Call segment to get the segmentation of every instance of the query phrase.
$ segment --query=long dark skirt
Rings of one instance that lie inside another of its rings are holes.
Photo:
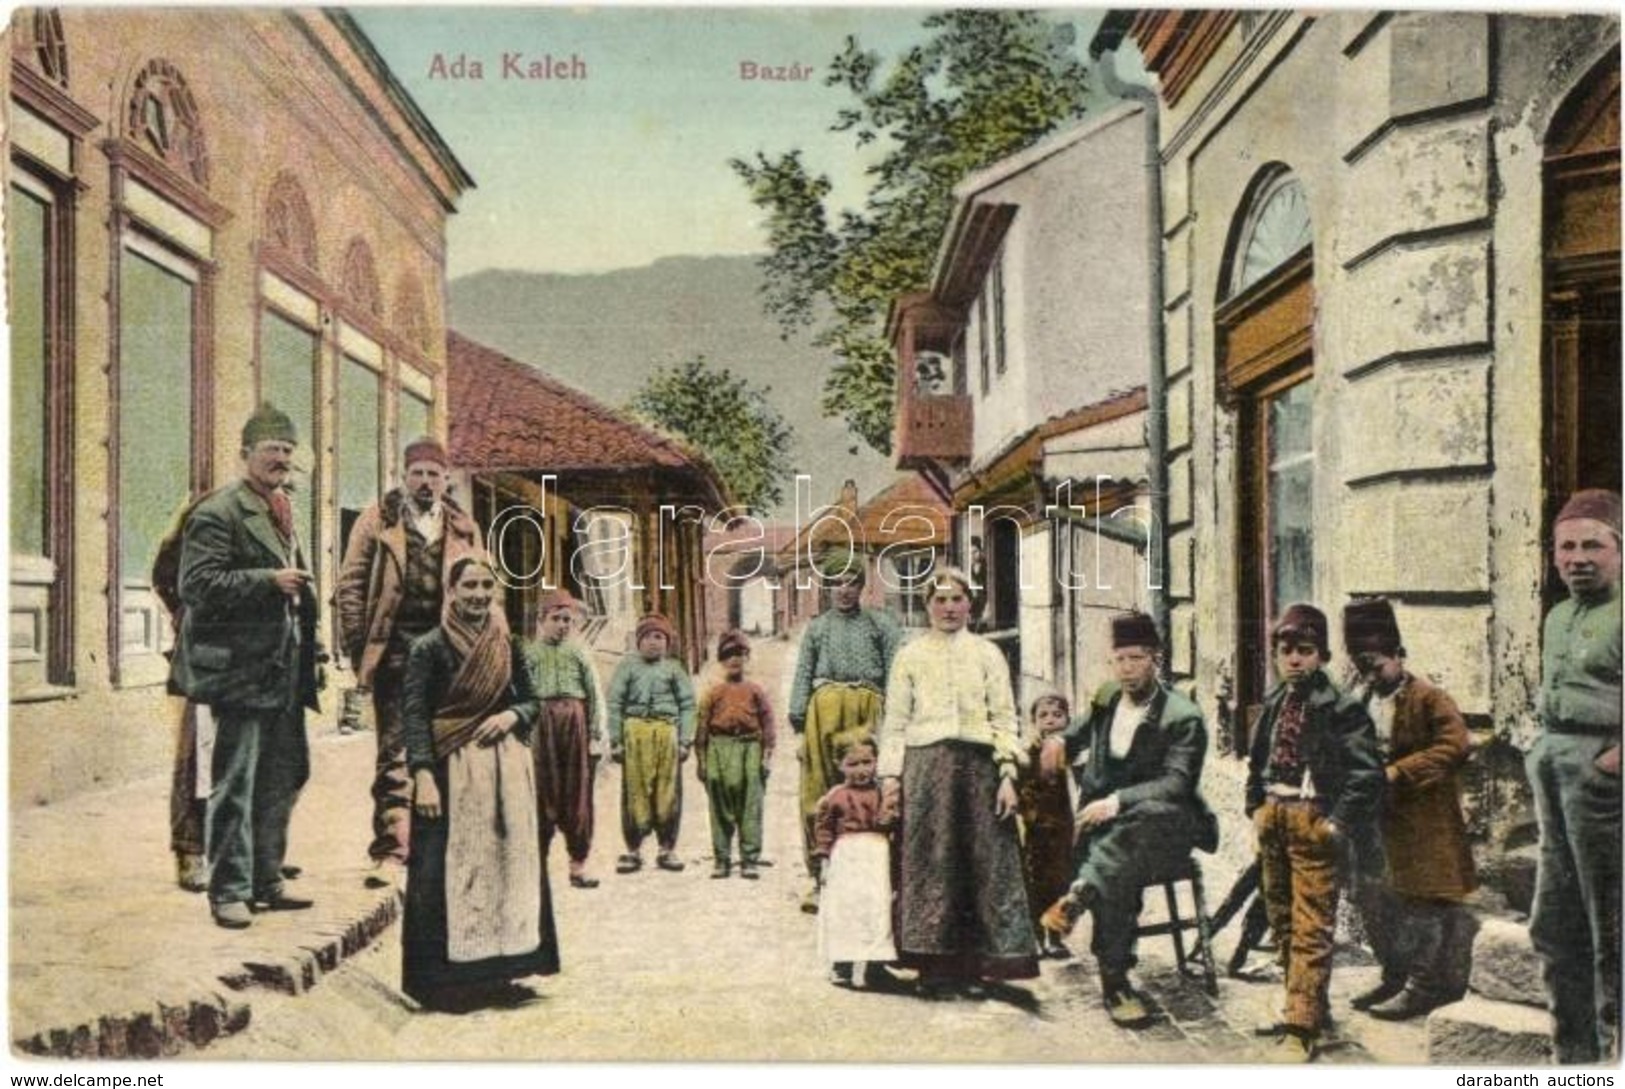
[[[452,962],[447,958],[446,857],[449,826],[446,817],[429,820],[413,812],[403,928],[402,991],[420,1002],[432,1001],[450,989],[502,982],[531,975],[550,975],[559,971],[559,952],[546,867],[541,868],[540,946],[532,953],[495,957],[472,962]],[[449,800],[444,763],[433,770],[442,800]]]
[[[988,748],[956,741],[908,749],[903,764],[898,945],[901,963],[933,976],[964,979],[1023,979],[1039,976],[1036,942],[1030,919],[1014,818],[999,821],[994,812],[999,777]]]

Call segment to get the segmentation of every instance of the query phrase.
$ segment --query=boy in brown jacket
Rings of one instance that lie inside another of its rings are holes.
[[[1408,671],[1393,607],[1384,599],[1350,602],[1343,614],[1344,642],[1362,683],[1360,697],[1374,723],[1386,780],[1379,822],[1373,833],[1356,840],[1359,875],[1354,892],[1372,949],[1382,967],[1382,980],[1350,1003],[1380,1019],[1406,1021],[1462,997],[1469,978],[1474,921],[1461,902],[1477,885],[1460,802],[1460,771],[1470,752],[1469,734],[1456,704],[1445,691]]]

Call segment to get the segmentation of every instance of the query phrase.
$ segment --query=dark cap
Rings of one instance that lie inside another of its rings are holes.
[[[1155,623],[1149,615],[1137,611],[1117,615],[1112,618],[1111,625],[1113,649],[1135,646],[1160,649],[1161,643]]]
[[[736,629],[730,629],[720,637],[718,645],[718,660],[724,660],[737,655],[750,653],[750,644],[744,633]]]
[[[644,616],[638,621],[635,631],[635,638],[640,643],[644,636],[652,632],[659,632],[665,636],[669,646],[675,645],[676,639],[675,631],[669,620],[661,614],[651,613]]]
[[[408,466],[421,461],[435,462],[443,467],[449,465],[449,458],[443,445],[432,436],[421,436],[411,441],[406,447],[403,456],[403,464]]]
[[[1322,659],[1327,661],[1331,659],[1328,638],[1328,623],[1324,613],[1314,606],[1302,602],[1288,606],[1273,627],[1271,633],[1272,643],[1286,639],[1314,643]]]
[[[1398,653],[1402,646],[1400,633],[1392,606],[1385,598],[1352,601],[1343,609],[1343,642],[1349,654],[1374,653],[1392,656]]]
[[[262,441],[276,441],[297,444],[297,432],[292,419],[269,402],[263,402],[244,424],[241,435],[241,446],[250,450]]]
[[[1584,489],[1574,493],[1565,504],[1554,521],[1554,525],[1569,520],[1590,519],[1607,525],[1617,536],[1621,534],[1621,498],[1619,494],[1605,489]]]

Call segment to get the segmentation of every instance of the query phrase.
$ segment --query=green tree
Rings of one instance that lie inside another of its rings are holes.
[[[872,183],[861,211],[841,213],[833,224],[826,203],[832,187],[827,175],[810,173],[798,150],[729,162],[748,187],[752,201],[767,213],[770,253],[762,260],[764,309],[779,321],[783,336],[813,328],[815,344],[830,349],[835,359],[822,391],[824,413],[844,418],[849,428],[880,453],[890,453],[896,366],[882,328],[889,303],[900,294],[928,289],[933,259],[953,206],[952,188],[966,176],[1028,146],[1085,111],[1085,69],[1074,49],[1074,27],[1035,12],[1011,10],[956,10],[929,16],[921,23],[929,38],[886,65],[878,53],[865,50],[853,36],[832,62],[825,83],[848,90],[855,103],[838,111],[831,130],[851,133],[857,147],[882,146],[885,153],[868,170]]]
[[[792,428],[768,399],[771,387],[756,388],[726,368],[714,369],[702,355],[690,361],[653,371],[627,404],[630,411],[650,423],[685,440],[706,456],[722,477],[735,501],[757,511],[766,511],[783,499],[782,483],[791,473],[790,451],[795,436]]]

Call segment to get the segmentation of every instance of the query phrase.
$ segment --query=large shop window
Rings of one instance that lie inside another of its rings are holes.
[[[1238,442],[1234,492],[1237,530],[1232,560],[1236,583],[1234,689],[1224,747],[1244,754],[1250,730],[1271,680],[1270,620],[1290,603],[1314,600],[1314,416],[1312,235],[1308,201],[1301,185],[1291,173],[1277,166],[1261,172],[1232,232],[1230,254],[1216,315],[1220,395],[1235,414]]]
[[[153,683],[164,674],[161,652],[173,642],[169,621],[152,591],[150,573],[159,544],[187,497],[192,473],[192,404],[197,278],[190,264],[143,240],[127,237],[120,265],[118,411],[118,534],[117,569],[121,587],[119,642],[122,683]]]
[[[71,683],[67,590],[68,557],[63,554],[71,526],[63,477],[64,443],[52,441],[67,427],[69,408],[66,385],[69,366],[63,264],[69,212],[53,187],[14,167],[7,208],[7,272],[9,284],[11,432],[9,663],[13,698]]]
[[[339,418],[337,490],[340,519],[340,555],[347,547],[353,524],[366,507],[378,499],[381,488],[381,375],[365,361],[347,354],[341,358],[339,384]]]
[[[319,575],[321,553],[317,514],[320,502],[321,460],[317,412],[320,338],[318,334],[269,309],[262,313],[260,336],[262,400],[276,405],[293,420],[299,440],[294,462],[292,503],[297,537],[308,561]]]

